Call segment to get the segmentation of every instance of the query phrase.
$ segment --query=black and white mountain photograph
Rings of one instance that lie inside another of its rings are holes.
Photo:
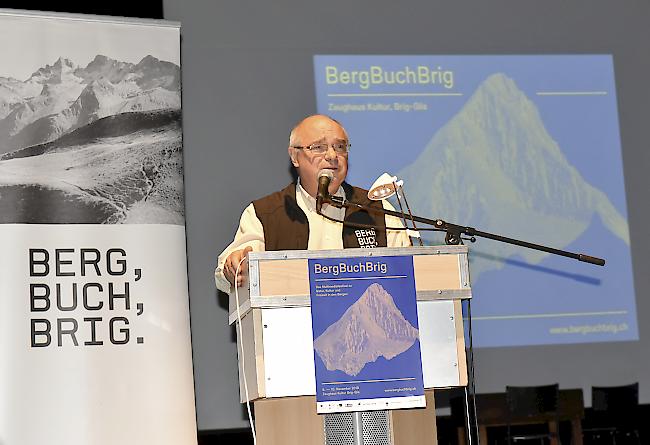
[[[110,40],[102,37],[95,23],[92,34],[84,33],[85,22],[72,22],[56,31],[57,38],[43,43],[46,34],[31,21],[26,24],[16,17],[0,30],[0,38],[14,43],[0,48],[0,204],[0,223],[62,224],[184,224],[183,175],[181,113],[181,79],[178,35],[163,29],[145,41],[126,25],[117,40],[113,28]]]

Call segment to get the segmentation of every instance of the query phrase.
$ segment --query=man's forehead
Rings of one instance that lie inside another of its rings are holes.
[[[344,140],[346,139],[346,135],[341,125],[334,121],[323,117],[319,117],[317,118],[309,119],[302,122],[298,129],[299,134],[303,137],[315,140],[330,138]]]

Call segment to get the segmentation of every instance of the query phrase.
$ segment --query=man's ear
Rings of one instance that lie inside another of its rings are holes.
[[[288,153],[291,160],[292,165],[297,168],[299,166],[297,158],[297,149],[293,147],[288,147]]]

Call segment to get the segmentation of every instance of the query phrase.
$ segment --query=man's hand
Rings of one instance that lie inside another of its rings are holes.
[[[243,249],[237,250],[230,254],[224,263],[223,270],[225,276],[230,283],[234,285],[235,283],[235,273],[242,258],[245,258],[240,267],[239,273],[237,277],[237,281],[236,286],[241,288],[248,273],[248,263],[247,254],[253,250],[250,246]]]

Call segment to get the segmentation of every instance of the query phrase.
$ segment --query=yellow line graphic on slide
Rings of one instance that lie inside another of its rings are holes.
[[[506,315],[500,316],[492,316],[472,317],[472,321],[485,320],[496,320],[519,319],[549,318],[564,317],[581,317],[594,316],[617,315],[624,315],[628,314],[628,310],[622,310],[618,311],[588,312],[562,313],[536,314]]]
[[[557,92],[551,91],[544,92],[537,92],[536,95],[541,96],[603,96],[608,94],[607,91],[555,91]]]

